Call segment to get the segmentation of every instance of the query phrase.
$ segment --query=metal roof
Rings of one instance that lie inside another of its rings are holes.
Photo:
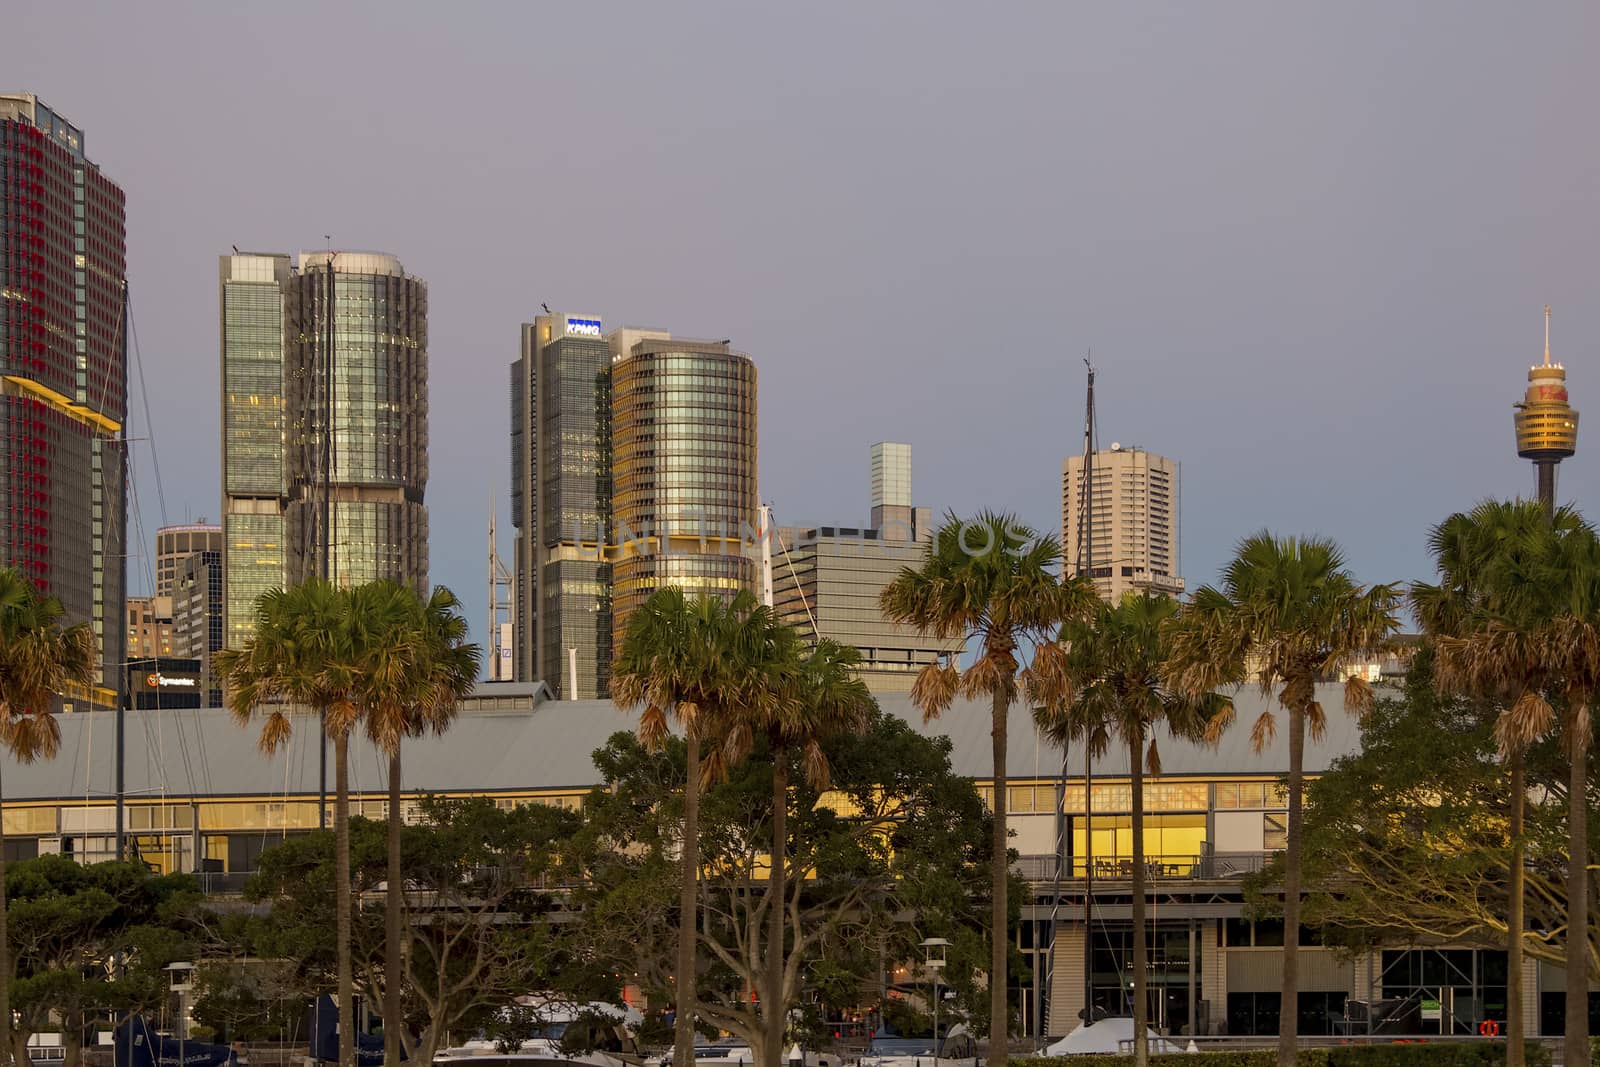
[[[403,751],[406,792],[582,791],[597,783],[591,754],[615,732],[634,728],[639,717],[606,701],[544,701],[531,710],[463,713],[446,734],[407,742]],[[298,721],[289,742],[270,758],[257,749],[257,728],[241,726],[223,709],[177,710],[127,712],[125,773],[128,799],[207,797],[315,796],[318,786],[316,727],[310,716]],[[19,766],[8,754],[0,760],[5,800],[76,800],[104,804],[114,792],[115,715],[96,712],[61,715],[62,747],[57,759]],[[1259,756],[1250,748],[1250,725],[1269,701],[1253,686],[1236,696],[1238,721],[1215,749],[1163,738],[1160,744],[1165,774],[1206,776],[1281,775],[1287,771],[1287,725],[1283,721],[1276,740]],[[986,781],[991,773],[990,711],[988,702],[959,700],[943,716],[926,725],[906,694],[881,694],[882,708],[928,735],[949,735],[956,772]],[[1039,738],[1026,706],[1012,708],[1009,724],[1008,775],[1015,779],[1049,779],[1060,772],[1061,750]],[[1359,749],[1359,725],[1342,711],[1342,688],[1319,685],[1319,697],[1329,714],[1326,738],[1307,745],[1306,771],[1318,774],[1335,758]],[[387,759],[363,738],[352,739],[350,778],[353,793],[378,793],[386,787]],[[1127,774],[1127,753],[1115,745],[1095,767],[1095,776],[1122,777]],[[1073,773],[1081,773],[1081,758],[1072,754]]]

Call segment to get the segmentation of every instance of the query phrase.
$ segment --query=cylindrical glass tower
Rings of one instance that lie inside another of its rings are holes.
[[[757,523],[757,377],[751,358],[731,351],[727,342],[701,342],[649,337],[618,353],[612,372],[613,517],[618,544],[613,548],[613,642],[620,643],[629,616],[657,587],[678,586],[689,596],[708,594],[731,598],[738,590],[755,588],[755,562],[744,553],[745,542]]]
[[[427,290],[424,281],[407,275],[397,257],[377,253],[303,252],[299,270],[286,285],[285,318],[289,501],[287,510],[288,576],[291,583],[319,575],[345,586],[391,577],[425,591],[428,579],[427,514],[423,501],[427,478]]]

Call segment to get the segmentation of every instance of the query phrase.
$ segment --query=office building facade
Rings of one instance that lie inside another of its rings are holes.
[[[291,585],[317,575],[350,586],[391,578],[425,592],[428,574],[428,521],[424,498],[428,474],[427,341],[427,289],[424,281],[406,274],[398,257],[380,253],[304,252],[285,289],[285,361],[288,500],[285,515],[287,578]]]
[[[179,577],[189,557],[198,552],[222,553],[223,533],[221,525],[206,524],[203,519],[200,523],[159,527],[156,534],[156,556],[155,589],[157,596],[172,596]]]
[[[1130,591],[1145,590],[1177,596],[1184,591],[1179,543],[1180,466],[1175,460],[1136,448],[1126,448],[1114,443],[1110,449],[1093,452],[1091,464],[1081,455],[1068,457],[1062,464],[1062,547],[1067,573],[1089,572],[1102,599],[1117,600]],[[1085,469],[1092,469],[1092,485],[1086,484]]]
[[[126,630],[125,647],[127,659],[155,658],[174,654],[172,597],[168,596],[151,597],[128,597],[126,603]]]
[[[102,693],[91,700],[113,699],[123,683],[126,629],[125,542],[126,283],[124,194],[85,154],[83,133],[30,93],[0,93],[0,492],[7,510],[2,559],[62,602],[68,622],[90,624],[95,635]]]
[[[734,596],[740,590],[754,590],[757,563],[745,553],[750,534],[757,528],[757,377],[754,362],[725,342],[676,340],[659,332],[619,330],[612,335],[612,508],[617,542],[612,551],[613,642],[620,642],[629,616],[657,589],[676,585],[688,595]]]
[[[866,528],[838,527],[786,528],[776,531],[773,550],[774,607],[780,618],[810,643],[822,637],[858,648],[862,659],[861,676],[875,692],[909,692],[919,669],[940,655],[957,649],[951,642],[937,640],[886,619],[878,603],[882,591],[904,568],[921,565],[933,536],[932,510],[911,505],[911,446],[904,443],[878,443],[871,447],[871,526]]]
[[[284,254],[237,254],[220,258],[224,500],[224,643],[235,647],[252,633],[255,604],[262,592],[319,575],[349,586],[389,577],[425,591],[427,584],[427,292],[425,282],[406,274],[398,258],[377,252],[301,252],[297,268]]]
[[[284,512],[288,494],[286,443],[284,288],[293,269],[288,254],[246,254],[222,255],[219,270],[221,366],[221,443],[223,502],[224,644],[236,648],[253,632],[256,602],[263,593],[285,584],[286,568]]]
[[[200,665],[203,694],[207,706],[219,706],[222,699],[222,688],[213,671],[213,655],[223,647],[224,631],[223,611],[224,587],[222,553],[218,551],[192,552],[185,560],[176,580],[172,599],[172,655],[196,660]]]
[[[515,527],[513,619],[514,676],[542,680],[562,699],[597,699],[607,695],[612,644],[610,598],[611,567],[604,551],[611,523],[611,353],[598,316],[547,313],[522,326],[521,356],[511,367],[512,520]]]

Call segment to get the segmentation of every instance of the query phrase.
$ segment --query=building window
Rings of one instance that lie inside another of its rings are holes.
[[[1287,837],[1287,814],[1264,814],[1263,839],[1263,846],[1266,851],[1280,851],[1286,849]]]

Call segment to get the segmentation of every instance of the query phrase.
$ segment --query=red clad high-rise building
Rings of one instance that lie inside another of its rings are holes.
[[[82,132],[29,93],[0,93],[0,498],[5,510],[0,536],[0,564],[19,569],[64,605],[70,622],[90,622],[96,634],[104,686],[116,689],[124,655],[125,535],[126,286],[124,193],[85,156]]]

